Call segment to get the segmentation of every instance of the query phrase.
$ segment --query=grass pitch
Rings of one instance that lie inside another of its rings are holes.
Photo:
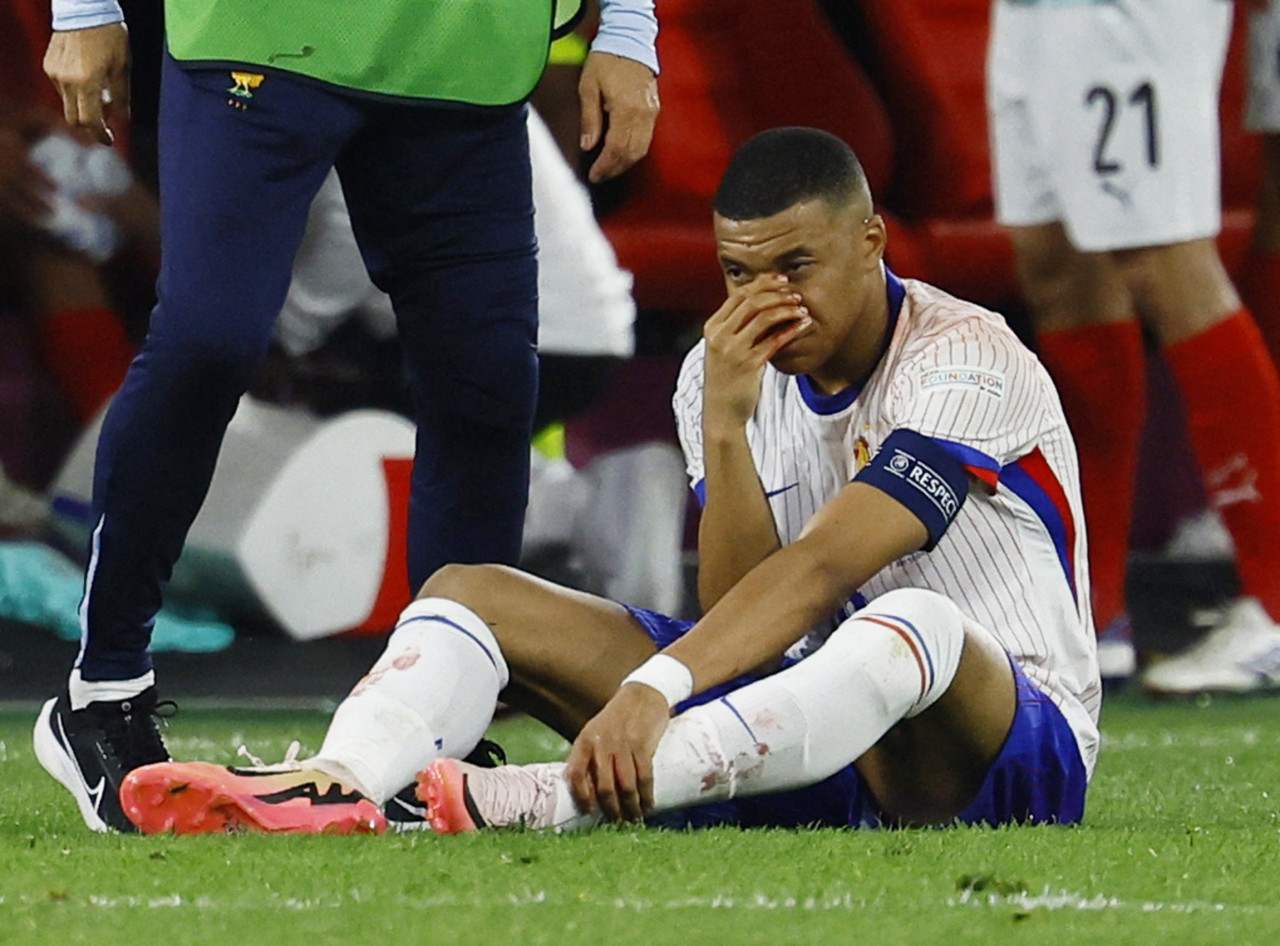
[[[1103,747],[1084,826],[1076,828],[968,829],[896,832],[715,830],[691,834],[615,827],[565,837],[518,831],[443,839],[424,834],[358,838],[227,836],[189,838],[92,835],[84,829],[70,799],[39,768],[29,744],[33,712],[0,714],[0,943],[185,944],[596,944],[857,944],[1075,943],[1280,944],[1280,698],[1157,705],[1123,694],[1104,706]],[[176,757],[231,761],[241,742],[269,760],[280,757],[292,737],[315,749],[326,722],[322,713],[187,711],[174,720],[167,739]],[[514,762],[554,756],[564,744],[528,720],[512,719],[494,726]]]

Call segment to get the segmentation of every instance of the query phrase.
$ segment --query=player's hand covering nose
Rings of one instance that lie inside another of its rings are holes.
[[[707,343],[704,411],[709,421],[742,425],[748,421],[756,408],[764,366],[784,346],[808,330],[812,323],[800,297],[782,276],[759,276],[743,287],[733,290],[725,302],[705,323],[703,333]]]

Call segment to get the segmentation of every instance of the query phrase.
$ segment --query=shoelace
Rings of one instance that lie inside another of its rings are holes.
[[[558,778],[563,769],[563,764],[548,763],[525,766],[507,766],[480,773],[473,773],[468,782],[473,801],[488,824],[498,826],[524,825],[533,828],[545,827],[549,822]]]
[[[169,755],[156,722],[163,723],[177,714],[178,708],[174,701],[169,700],[152,703],[147,700],[135,701],[123,701],[119,713],[110,713],[103,720],[103,728],[112,751],[118,754],[123,750],[123,758],[117,759],[126,771],[150,763],[169,760]]]
[[[268,764],[259,757],[253,753],[243,744],[238,747],[237,756],[246,758],[255,770],[264,773],[298,771],[303,767],[297,758],[301,747],[299,740],[293,740],[287,748],[283,759],[280,763]]]

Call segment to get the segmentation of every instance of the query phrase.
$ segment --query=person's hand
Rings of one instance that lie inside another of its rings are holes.
[[[34,228],[50,209],[50,198],[54,190],[54,184],[40,169],[31,164],[27,158],[31,143],[16,128],[5,126],[0,128],[0,224],[10,220]]]
[[[654,805],[652,758],[669,720],[669,709],[661,693],[645,684],[631,683],[623,686],[578,735],[568,758],[566,778],[579,808],[584,812],[601,811],[611,820],[640,820]]]
[[[122,22],[78,30],[54,32],[44,58],[44,70],[57,89],[62,99],[65,119],[71,127],[88,131],[98,141],[108,145],[114,140],[106,119],[114,112],[127,110],[129,54],[127,31]]]
[[[604,138],[603,149],[589,169],[588,178],[594,184],[621,174],[642,158],[648,151],[660,106],[655,75],[648,67],[634,60],[606,53],[591,52],[587,56],[579,83],[579,94],[581,105],[581,149],[590,152]]]
[[[782,275],[761,275],[747,285],[733,289],[725,302],[704,324],[703,334],[706,344],[704,395],[704,413],[710,421],[744,426],[756,409],[764,366],[784,346],[809,330],[812,322],[800,296]]]

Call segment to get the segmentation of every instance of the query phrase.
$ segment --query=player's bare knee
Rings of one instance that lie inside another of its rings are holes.
[[[507,571],[503,566],[488,564],[446,564],[435,571],[422,586],[418,593],[417,598],[436,597],[448,598],[470,606],[473,601],[484,600],[486,596],[492,596],[495,586],[503,580],[503,573]]]
[[[490,564],[446,564],[433,573],[423,585],[418,594],[418,600],[433,598],[447,599],[471,609],[492,627],[500,624],[505,630],[510,623],[500,619],[504,616],[495,612],[501,608],[506,598],[502,591],[503,585],[510,580],[510,569],[503,566]]]

